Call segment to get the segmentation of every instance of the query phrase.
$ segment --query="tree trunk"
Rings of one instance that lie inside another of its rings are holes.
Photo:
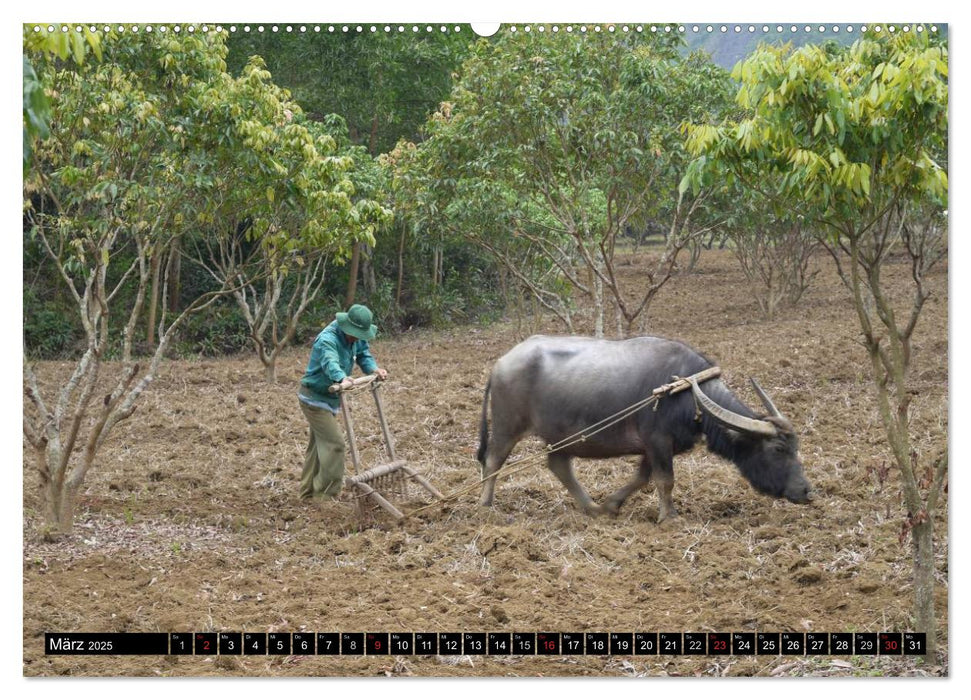
[[[600,338],[604,337],[604,306],[603,285],[602,278],[594,273],[594,299],[595,329],[594,333],[595,337]]]
[[[168,290],[168,308],[171,312],[180,310],[181,296],[181,250],[180,239],[176,238],[172,243]]]
[[[277,381],[276,362],[277,358],[275,353],[270,355],[268,359],[264,363],[264,374],[265,378],[268,383],[275,384]]]
[[[433,258],[432,265],[433,267],[431,280],[433,288],[437,288],[440,283],[440,274],[442,250],[440,246],[436,246],[433,250]]]
[[[368,148],[369,154],[373,157],[377,155],[377,139],[379,122],[377,113],[375,114],[372,119]]]
[[[929,516],[925,521],[914,525],[912,531],[914,555],[914,578],[916,631],[926,633],[927,639],[925,662],[929,664],[936,664],[937,638],[937,630],[935,610],[934,591],[935,584],[934,573],[935,568],[933,538],[933,521]]]
[[[374,271],[374,267],[372,263],[371,248],[367,247],[364,252],[362,264],[362,275],[366,294],[373,295],[377,288],[376,276]]]
[[[701,254],[702,246],[700,241],[697,241],[689,245],[689,261],[686,269],[685,274],[693,273]]]
[[[148,311],[146,341],[149,347],[155,346],[155,329],[157,321],[157,312],[159,293],[160,279],[161,255],[157,252],[152,256],[151,267],[151,275],[152,279],[151,286],[150,302]]]
[[[840,276],[852,293],[876,383],[879,411],[897,467],[900,472],[905,504],[908,511],[914,558],[913,580],[914,584],[914,616],[916,631],[926,633],[927,651],[924,658],[926,663],[936,664],[937,632],[934,598],[935,570],[933,532],[933,519],[937,499],[932,487],[926,501],[921,495],[910,445],[909,395],[906,390],[909,365],[909,350],[881,289],[878,267],[868,269],[863,263],[858,239],[848,235],[850,244],[849,279],[840,267]],[[871,300],[890,340],[890,349],[883,353],[872,319]],[[905,346],[895,352],[894,342]],[[891,396],[895,397],[896,405],[892,405]]]
[[[44,479],[41,491],[42,501],[44,505],[46,528],[51,534],[70,534],[73,529],[73,518],[78,488],[72,487],[62,481],[59,485],[58,480]]]
[[[356,294],[357,282],[360,260],[360,250],[361,244],[358,242],[353,245],[347,290],[344,305],[345,310],[354,304]]]
[[[398,255],[398,271],[397,286],[395,298],[395,304],[396,310],[400,308],[403,284],[404,272],[404,249],[406,237],[406,228],[402,226],[399,242]]]
[[[649,317],[647,313],[647,308],[640,316],[639,319],[638,327],[640,335],[648,335],[648,321]]]

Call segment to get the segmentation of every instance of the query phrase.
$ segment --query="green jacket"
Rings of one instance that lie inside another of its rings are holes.
[[[351,374],[355,360],[365,374],[371,374],[379,367],[370,352],[368,341],[358,339],[353,345],[347,342],[347,336],[339,329],[336,320],[318,334],[314,342],[306,372],[301,381],[301,394],[316,401],[323,402],[336,408],[340,407],[340,395],[328,392],[329,386],[340,381]]]

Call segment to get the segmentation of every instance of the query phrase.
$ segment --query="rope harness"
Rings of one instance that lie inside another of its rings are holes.
[[[493,474],[467,486],[450,493],[428,505],[406,512],[405,519],[416,514],[455,499],[474,490],[490,480],[497,480],[500,476],[507,477],[532,467],[544,460],[550,454],[584,441],[610,427],[620,422],[649,405],[653,404],[655,412],[661,398],[689,389],[692,381],[700,383],[719,376],[722,372],[718,366],[714,366],[685,378],[674,376],[671,382],[655,388],[649,396],[555,443],[546,446],[543,452],[523,457],[506,463]],[[695,399],[696,414],[695,419],[700,420],[701,408]]]

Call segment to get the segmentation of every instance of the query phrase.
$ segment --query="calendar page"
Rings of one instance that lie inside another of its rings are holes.
[[[649,6],[587,22],[396,21],[23,23],[23,141],[22,176],[22,675],[28,677],[936,677],[949,675],[949,32],[947,23],[778,21],[651,22]],[[253,19],[300,14],[271,6]]]

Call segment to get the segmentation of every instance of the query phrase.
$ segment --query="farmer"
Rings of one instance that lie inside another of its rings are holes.
[[[355,360],[364,373],[377,375],[382,381],[387,375],[386,370],[379,368],[369,349],[368,341],[376,335],[377,329],[372,323],[372,313],[366,306],[355,304],[346,313],[338,312],[335,320],[320,332],[314,342],[307,369],[298,392],[300,406],[309,423],[310,433],[300,485],[300,497],[304,499],[331,500],[338,496],[343,486],[345,444],[336,419],[341,403],[340,395],[328,392],[329,385],[339,383],[342,390],[352,387],[351,374]]]

